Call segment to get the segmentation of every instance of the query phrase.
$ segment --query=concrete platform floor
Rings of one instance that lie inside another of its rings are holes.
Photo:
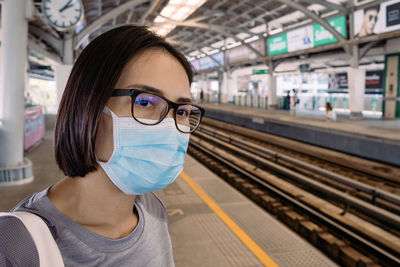
[[[346,132],[353,133],[360,133],[381,138],[384,138],[395,141],[400,141],[400,119],[395,119],[387,120],[372,116],[365,115],[365,118],[355,119],[350,119],[348,114],[345,112],[338,112],[337,118],[337,122],[330,122],[326,120],[324,111],[314,110],[316,111],[308,111],[304,110],[296,112],[294,116],[290,114],[290,111],[284,110],[270,110],[240,106],[236,106],[231,104],[215,104],[205,103],[200,105],[205,108],[216,109],[231,112],[236,112],[251,115],[263,116],[264,117],[285,122],[290,122],[328,129],[335,129]]]

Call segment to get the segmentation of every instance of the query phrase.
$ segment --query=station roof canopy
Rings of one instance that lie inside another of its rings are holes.
[[[52,59],[61,63],[64,55],[63,44],[64,39],[72,37],[76,56],[92,40],[102,33],[115,27],[128,24],[141,25],[146,25],[158,33],[164,36],[190,59],[207,55],[237,46],[244,45],[256,52],[248,43],[255,40],[290,30],[311,23],[319,23],[329,30],[333,30],[332,34],[340,40],[344,40],[342,36],[329,25],[327,18],[340,15],[347,15],[352,9],[354,0],[81,0],[84,6],[84,18],[81,24],[72,32],[68,33],[55,30],[47,24],[41,9],[42,0],[34,0],[34,18],[30,22],[29,30],[30,44],[34,55],[40,54]],[[364,2],[372,2],[368,0]]]

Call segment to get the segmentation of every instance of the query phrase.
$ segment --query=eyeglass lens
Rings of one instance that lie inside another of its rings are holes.
[[[165,99],[153,94],[149,93],[139,93],[136,97],[133,104],[132,109],[132,114],[135,119],[144,124],[153,125],[159,123],[164,117],[168,111],[168,104]],[[175,118],[177,127],[180,131],[188,133],[196,129],[196,128],[200,122],[201,117],[201,113],[200,109],[195,106],[189,104],[180,106],[175,111]]]

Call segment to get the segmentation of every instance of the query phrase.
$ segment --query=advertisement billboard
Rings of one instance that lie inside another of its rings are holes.
[[[337,39],[327,30],[319,24],[315,24],[306,26],[269,38],[267,42],[268,46],[268,52],[270,56],[282,54],[284,53],[297,51],[319,46],[337,42]],[[328,23],[340,33],[345,38],[347,34],[346,27],[346,16],[338,16],[340,17],[335,17],[328,20]]]
[[[376,34],[400,30],[400,0],[390,0],[377,5],[370,6],[366,8],[358,10],[354,13],[354,31],[356,39]]]
[[[242,61],[244,60],[255,59],[257,56],[254,52],[247,47],[243,45],[240,45],[240,46],[230,49],[226,51],[228,60],[231,63]],[[264,46],[264,41],[261,39],[257,40],[248,44],[253,47],[256,50],[262,55],[264,55]]]
[[[307,49],[308,48],[312,48],[314,44],[313,41],[313,27],[314,26],[311,25],[304,27],[294,30],[287,32],[287,38],[288,52],[290,52]]]
[[[288,52],[287,38],[287,34],[285,33],[269,38],[267,42],[268,46],[268,55],[271,56],[280,54]]]
[[[383,70],[377,70],[373,71],[366,71],[366,89],[382,89],[383,87]]]
[[[319,24],[314,24],[313,27],[313,33],[314,47],[334,43],[338,41],[331,33],[322,26]],[[344,16],[340,16],[328,20],[328,23],[334,28],[344,37],[346,37],[346,17]]]

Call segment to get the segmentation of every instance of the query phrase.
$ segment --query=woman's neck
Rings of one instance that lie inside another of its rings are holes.
[[[107,238],[121,238],[129,234],[136,227],[138,220],[137,212],[134,209],[135,196],[125,194],[116,187],[107,176],[100,166],[98,170],[89,174],[84,177],[78,177],[74,178],[66,177],[50,189],[48,193],[49,198],[55,206],[62,214],[92,231]]]

